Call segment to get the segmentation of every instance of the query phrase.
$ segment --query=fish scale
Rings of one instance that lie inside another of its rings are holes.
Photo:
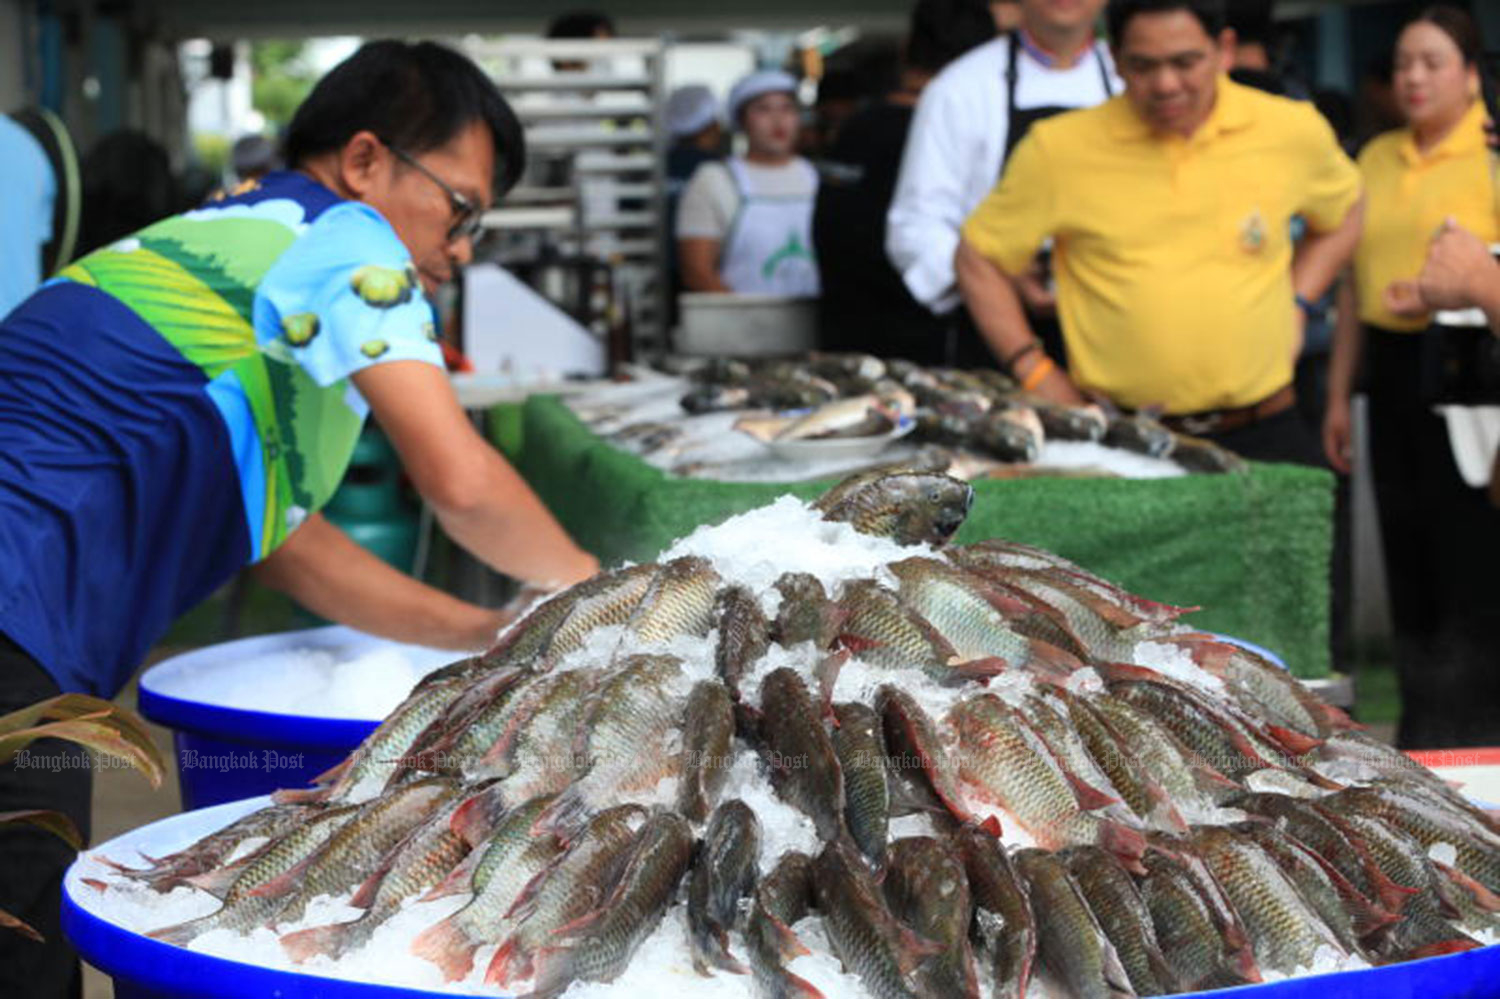
[[[1026,888],[1018,876],[1004,846],[995,838],[968,824],[954,835],[962,859],[973,899],[978,910],[990,917],[985,920],[976,919],[987,947],[991,950],[996,994],[1000,999],[1024,999],[1030,983],[1037,950],[1036,922]]]
[[[1143,859],[1148,872],[1140,884],[1142,896],[1151,916],[1153,928],[1164,956],[1185,989],[1198,990],[1260,981],[1260,976],[1241,939],[1238,947],[1231,943],[1226,933],[1227,926],[1204,897],[1193,876],[1181,861],[1166,853],[1151,852]]]
[[[1105,935],[1114,947],[1133,989],[1141,996],[1161,995],[1177,990],[1176,977],[1162,955],[1155,935],[1150,912],[1131,877],[1111,854],[1093,847],[1072,847],[1060,855]]]
[[[1069,991],[1075,999],[1133,999],[1134,993],[1114,947],[1102,931],[1060,858],[1044,850],[1026,849],[1018,852],[1013,859],[1018,873],[1025,881],[1037,919],[1039,960]]]
[[[862,859],[846,839],[829,842],[813,863],[813,884],[818,910],[822,914],[827,933],[838,955],[876,999],[913,999],[924,994],[919,992],[912,972],[919,963],[938,949],[935,944],[918,938],[892,915]]]
[[[727,933],[736,925],[740,899],[753,892],[758,875],[757,861],[761,838],[761,826],[753,811],[739,799],[724,802],[714,813],[690,878],[687,896],[687,914],[693,965],[700,975],[710,975],[710,966],[734,973],[744,973],[746,969],[729,954]]]
[[[1345,953],[1333,934],[1311,910],[1296,889],[1262,848],[1224,827],[1200,827],[1192,834],[1192,843],[1226,893],[1247,930],[1259,965],[1285,973],[1311,966],[1320,947],[1330,947],[1341,956]]]
[[[880,717],[870,707],[857,703],[836,704],[833,709],[836,724],[832,739],[845,786],[845,818],[847,826],[861,852],[874,863],[879,863],[884,856],[889,826],[890,796],[885,763],[886,754]]]
[[[688,698],[683,725],[683,744],[677,810],[692,822],[706,821],[729,775],[734,753],[733,742],[735,723],[733,699],[725,684],[706,680],[695,684]]]

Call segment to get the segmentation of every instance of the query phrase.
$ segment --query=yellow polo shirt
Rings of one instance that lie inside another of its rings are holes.
[[[1018,274],[1052,235],[1059,306],[1071,373],[1077,384],[1131,408],[1159,406],[1169,415],[1252,404],[1291,383],[1296,335],[1295,296],[1290,279],[1292,215],[1302,214],[1316,232],[1341,224],[1361,192],[1358,172],[1312,104],[1296,102],[1239,86],[1221,75],[1213,113],[1190,139],[1155,134],[1122,94],[1098,106],[1040,121],[1019,145],[1001,181],[963,225],[963,238],[1003,270]]]
[[[1393,281],[1416,278],[1424,264],[1431,237],[1448,215],[1487,242],[1499,241],[1500,182],[1494,175],[1494,161],[1486,145],[1483,127],[1485,111],[1477,100],[1450,134],[1425,154],[1418,151],[1413,133],[1407,128],[1386,132],[1368,143],[1357,159],[1367,193],[1365,228],[1354,259],[1359,318],[1364,322],[1397,331],[1420,331],[1428,326],[1428,318],[1404,319],[1386,310],[1382,294]]]

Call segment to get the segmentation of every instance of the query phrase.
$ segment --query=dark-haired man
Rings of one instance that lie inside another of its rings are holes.
[[[71,265],[0,322],[0,714],[63,690],[114,696],[174,619],[245,567],[318,614],[376,634],[456,650],[483,647],[503,624],[503,613],[457,600],[385,565],[318,514],[340,481],[367,412],[374,412],[450,537],[497,570],[540,586],[568,584],[593,574],[597,561],[574,544],[518,476],[471,427],[449,386],[425,297],[469,260],[480,212],[519,175],[524,146],[516,119],[489,80],[467,59],[438,45],[375,41],[327,74],[297,111],[286,136],[288,171],[274,172],[199,210],[158,222]],[[63,995],[75,970],[57,926],[58,880],[70,851],[44,833],[7,830],[0,856],[0,908],[39,925],[48,946],[0,932],[0,995]],[[39,772],[0,768],[0,810],[53,807],[70,815],[88,837],[88,771]]]
[[[1225,78],[1235,42],[1213,0],[1115,0],[1108,11],[1113,47],[1126,92],[1103,105],[1040,123],[1017,150],[1004,178],[966,223],[956,262],[963,297],[992,351],[1026,388],[1063,403],[1100,395],[1127,409],[1159,408],[1176,429],[1208,437],[1251,458],[1321,464],[1318,443],[1293,410],[1292,367],[1300,347],[1302,310],[1321,295],[1354,250],[1360,222],[1358,174],[1313,106],[1253,91]],[[1035,340],[1007,275],[1020,272],[1047,236],[1055,241],[1061,318],[1071,367],[1066,374]],[[1293,255],[1289,219],[1300,212],[1309,231]]]

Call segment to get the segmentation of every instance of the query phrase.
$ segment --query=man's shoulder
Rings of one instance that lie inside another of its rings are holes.
[[[1038,121],[1032,125],[1030,132],[1050,148],[1069,147],[1081,142],[1093,146],[1104,144],[1105,128],[1109,123],[1117,121],[1122,114],[1129,116],[1130,112],[1126,100],[1121,94],[1096,105],[1067,110]]]
[[[986,99],[986,88],[997,88],[1001,85],[1004,67],[1010,44],[1007,36],[1001,35],[968,51],[947,65],[929,82],[922,95],[923,100],[949,100],[962,97]]]

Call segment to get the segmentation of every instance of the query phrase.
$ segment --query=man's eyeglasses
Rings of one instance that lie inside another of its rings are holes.
[[[440,187],[448,197],[455,218],[446,235],[450,243],[464,238],[475,240],[482,228],[483,209],[472,200],[456,190],[406,151],[388,142],[381,140],[398,159],[416,169]]]

